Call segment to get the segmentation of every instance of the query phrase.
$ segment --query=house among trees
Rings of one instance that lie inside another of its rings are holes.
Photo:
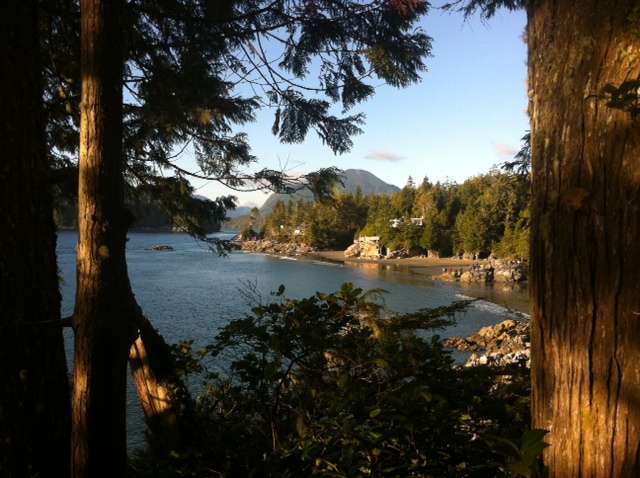
[[[406,222],[404,217],[400,218],[394,218],[389,221],[392,228],[396,229],[398,228]],[[424,227],[424,218],[425,217],[421,216],[420,217],[410,218],[409,220],[409,224],[422,227],[423,225]]]

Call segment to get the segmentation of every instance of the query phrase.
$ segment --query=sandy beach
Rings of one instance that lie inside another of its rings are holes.
[[[319,251],[308,254],[308,256],[316,259],[347,264],[364,264],[368,263],[403,268],[409,268],[416,272],[423,274],[432,276],[442,273],[442,268],[463,268],[482,261],[477,261],[465,259],[451,258],[438,258],[416,257],[393,259],[375,259],[345,258],[344,251]]]

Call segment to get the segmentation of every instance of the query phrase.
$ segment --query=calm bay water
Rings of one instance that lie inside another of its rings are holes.
[[[474,303],[465,313],[458,315],[457,324],[442,332],[442,336],[473,334],[481,327],[503,320],[511,314],[501,304],[525,312],[528,306],[525,292],[504,292],[498,289],[478,287],[464,288],[432,281],[423,274],[375,264],[364,264],[354,267],[303,259],[293,260],[236,252],[220,258],[206,247],[185,234],[130,233],[127,248],[127,259],[132,286],[137,299],[146,315],[169,342],[191,339],[201,345],[211,341],[220,327],[247,312],[250,307],[243,290],[252,289],[262,297],[263,302],[269,301],[271,292],[283,283],[288,297],[299,298],[313,295],[316,291],[329,292],[338,290],[343,282],[351,282],[364,289],[382,288],[386,290],[385,304],[391,311],[406,312],[428,307],[442,306],[467,297],[483,297],[488,299]],[[75,291],[75,249],[78,235],[74,232],[60,232],[58,238],[58,263],[62,279],[62,316],[71,315]],[[141,412],[131,383],[128,392],[129,409],[128,418],[130,448],[144,445]],[[166,244],[173,247],[174,251],[155,252],[146,249],[155,244]],[[72,339],[70,331],[65,331],[68,359],[72,357]]]

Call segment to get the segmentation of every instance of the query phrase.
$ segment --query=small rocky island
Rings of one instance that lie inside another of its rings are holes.
[[[145,250],[154,251],[173,251],[174,249],[172,246],[164,244],[158,244],[149,247]]]

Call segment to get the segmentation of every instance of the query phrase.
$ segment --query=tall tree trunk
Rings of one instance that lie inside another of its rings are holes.
[[[124,476],[126,464],[126,368],[129,350],[134,337],[134,319],[139,313],[128,279],[125,254],[126,232],[127,227],[123,196],[122,101],[123,58],[121,40],[124,33],[120,28],[123,0],[81,0],[81,76],[82,84],[79,183],[79,241],[77,255],[77,289],[74,315],[75,333],[75,354],[73,398],[72,469],[74,478],[107,476],[112,477]]]
[[[126,462],[126,365],[129,358],[134,379],[156,450],[168,450],[175,447],[179,438],[176,410],[172,390],[181,384],[175,374],[169,349],[162,338],[141,313],[131,289],[126,264],[125,249],[129,215],[124,207],[124,193],[122,135],[122,89],[123,57],[121,17],[125,2],[121,0],[82,0],[81,5],[81,64],[82,88],[78,209],[79,244],[78,248],[76,309],[74,313],[75,335],[74,403],[73,416],[73,477],[104,476],[122,476]]]
[[[528,32],[530,105],[533,165],[532,297],[533,301],[532,345],[533,417],[535,427],[550,430],[545,458],[552,477],[640,477],[640,121],[624,111],[609,107],[602,95],[604,86],[640,78],[640,6],[638,0],[592,0],[577,2],[566,0],[534,0],[530,3]]]
[[[60,316],[60,302],[55,251],[56,241],[49,184],[43,113],[36,4],[33,0],[3,2],[0,14],[0,41],[4,48],[0,60],[0,99],[3,119],[0,125],[0,149],[3,155],[0,165],[0,302],[0,477],[40,476],[47,477],[69,476],[69,432],[70,404]]]

